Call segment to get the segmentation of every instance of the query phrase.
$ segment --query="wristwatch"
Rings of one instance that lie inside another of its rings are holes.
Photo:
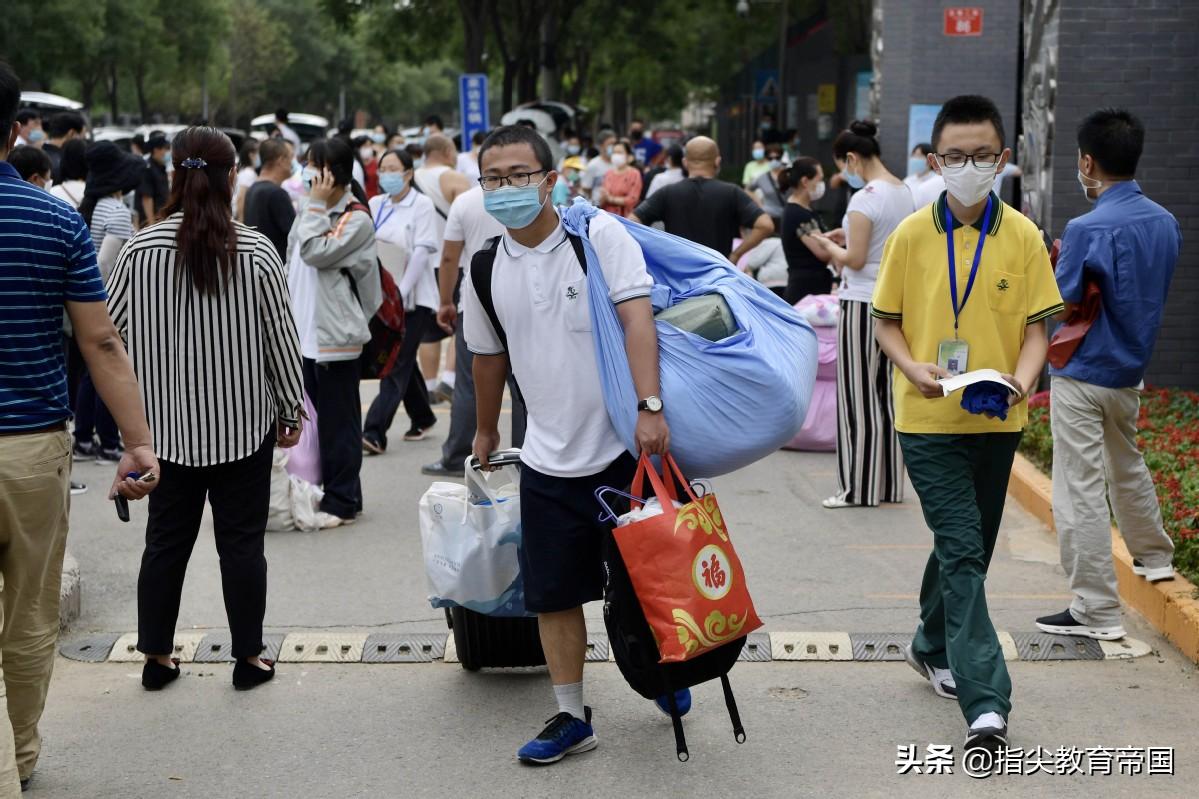
[[[647,411],[653,413],[660,413],[663,409],[663,404],[661,399],[656,396],[650,396],[639,401],[637,407],[637,411]]]

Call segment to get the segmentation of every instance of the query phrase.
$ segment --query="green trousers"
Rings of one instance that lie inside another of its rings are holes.
[[[932,666],[950,669],[956,683],[959,705],[968,723],[987,712],[996,712],[1007,718],[1011,708],[1011,681],[986,603],[985,580],[999,531],[1013,459],[1022,434],[1018,432],[981,434],[899,434],[904,461],[920,501],[927,525],[933,531],[933,550],[925,569],[920,595],[921,621],[913,642],[914,651]]]

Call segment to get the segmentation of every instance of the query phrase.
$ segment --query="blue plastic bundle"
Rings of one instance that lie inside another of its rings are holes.
[[[968,385],[964,390],[960,404],[962,408],[973,414],[986,414],[1006,421],[1009,406],[1010,390],[1002,384],[991,381],[985,381]]]
[[[768,455],[793,438],[801,428],[812,393],[817,365],[817,341],[813,330],[797,312],[762,285],[735,270],[725,257],[708,248],[658,230],[620,219],[641,247],[654,284],[651,299],[656,312],[693,297],[715,293],[722,296],[737,322],[737,333],[714,342],[659,320],[656,325],[659,343],[661,393],[670,430],[672,454],[688,478],[711,477],[732,472]],[[637,397],[625,350],[624,333],[587,231],[589,220],[600,210],[579,201],[563,213],[564,228],[583,239],[595,345],[605,403],[615,429],[634,455]]]

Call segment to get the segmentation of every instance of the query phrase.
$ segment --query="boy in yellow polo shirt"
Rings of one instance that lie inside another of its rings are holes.
[[[1001,117],[992,100],[964,95],[946,102],[935,121],[929,163],[944,178],[948,190],[936,202],[908,217],[887,240],[872,303],[878,342],[896,367],[895,414],[904,459],[935,541],[921,587],[921,623],[907,652],[908,662],[931,682],[938,695],[956,699],[969,725],[965,748],[995,751],[1006,746],[1011,683],[986,604],[984,582],[1000,525],[1011,467],[1027,416],[1026,395],[1040,377],[1048,344],[1043,320],[1063,309],[1045,246],[1035,225],[992,193],[992,182],[1008,160]],[[962,409],[960,393],[945,397],[936,379],[984,368],[996,369],[1020,392],[1007,396],[1006,420]]]

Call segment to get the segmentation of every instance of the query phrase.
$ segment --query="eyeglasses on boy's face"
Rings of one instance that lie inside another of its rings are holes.
[[[939,153],[935,156],[944,168],[956,169],[964,167],[968,162],[972,162],[975,167],[981,169],[995,168],[1003,153],[977,153],[972,155],[956,152],[950,153]]]
[[[484,191],[494,191],[506,185],[517,188],[525,187],[529,185],[533,176],[546,173],[546,170],[538,170],[530,172],[519,172],[504,176],[484,176],[477,179]]]

